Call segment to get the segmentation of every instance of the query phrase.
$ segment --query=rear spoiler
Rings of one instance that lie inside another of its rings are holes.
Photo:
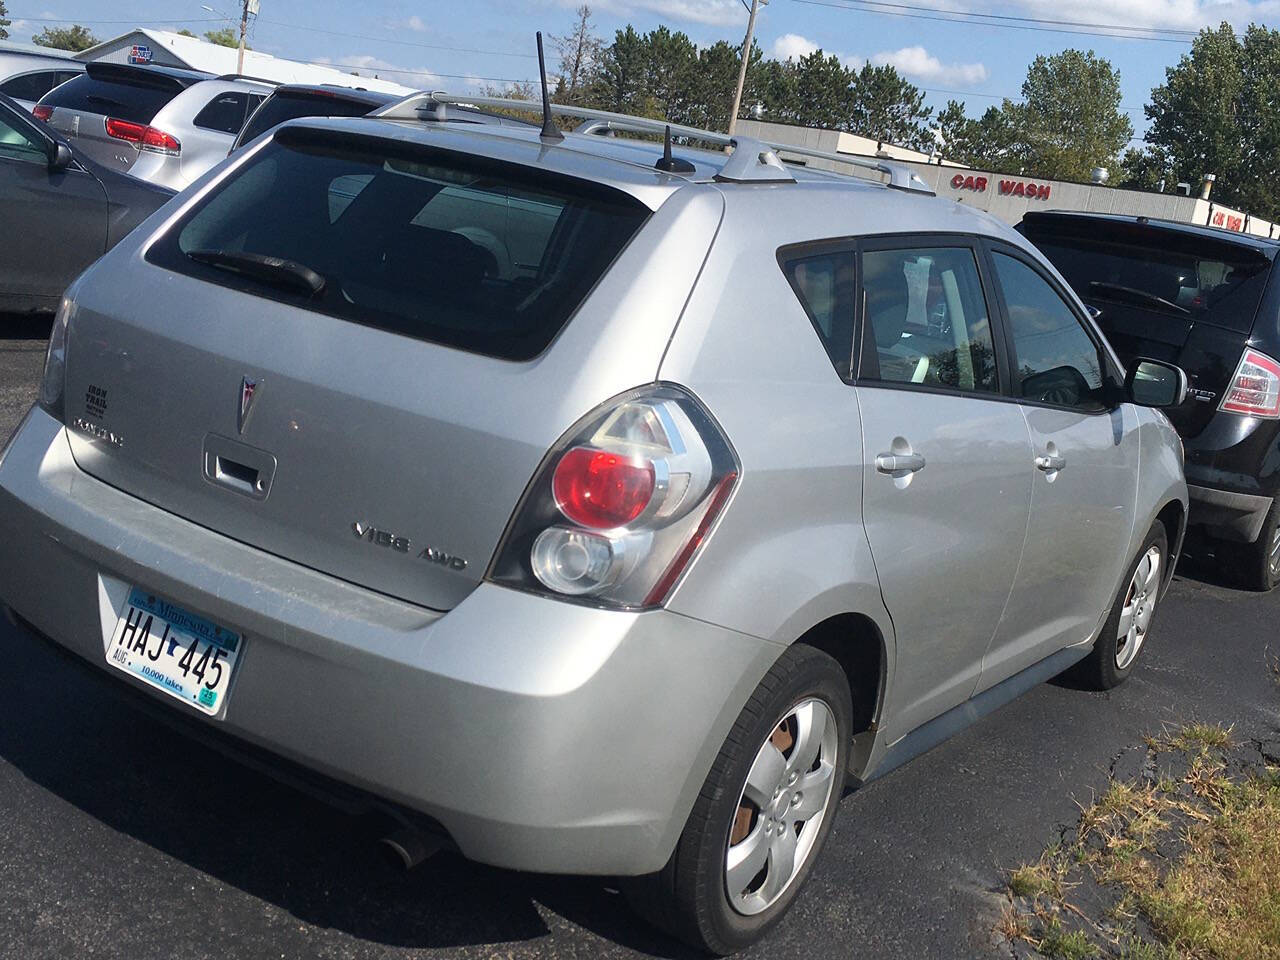
[[[91,78],[108,81],[113,80],[156,87],[162,89],[180,91],[198,82],[208,79],[213,79],[213,74],[190,71],[183,71],[137,65],[91,61],[85,64],[86,71]]]

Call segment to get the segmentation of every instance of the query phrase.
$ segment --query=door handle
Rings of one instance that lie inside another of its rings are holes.
[[[891,474],[914,473],[924,468],[926,464],[925,458],[919,454],[882,454],[877,456],[875,462],[876,468],[880,473]]]
[[[1035,458],[1035,464],[1038,469],[1045,472],[1056,472],[1065,468],[1066,462],[1065,458],[1059,455],[1044,455]]]

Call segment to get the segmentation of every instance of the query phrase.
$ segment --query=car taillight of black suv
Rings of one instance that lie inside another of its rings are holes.
[[[1142,356],[1179,364],[1190,378],[1187,401],[1166,413],[1185,442],[1186,473],[1192,504],[1188,522],[1216,541],[1216,554],[1234,564],[1246,585],[1268,591],[1280,581],[1280,536],[1276,499],[1280,491],[1280,280],[1274,267],[1280,244],[1265,238],[1143,217],[1047,212],[1028,214],[1017,228],[1043,251],[1085,302],[1100,312],[1097,320],[1126,366]]]

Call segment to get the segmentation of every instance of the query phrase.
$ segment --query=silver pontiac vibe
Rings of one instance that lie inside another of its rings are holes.
[[[422,122],[456,101],[423,93],[374,117],[291,121],[222,163],[109,252],[68,290],[53,330],[41,396],[0,458],[0,598],[21,620],[120,683],[202,728],[430,818],[465,857],[521,870],[619,876],[642,914],[708,951],[733,952],[763,935],[795,899],[830,831],[844,786],[873,779],[1033,685],[1069,668],[1097,688],[1117,685],[1135,668],[1181,544],[1187,501],[1180,443],[1158,407],[1181,401],[1186,377],[1156,360],[1122,369],[1077,297],[1028,242],[987,215],[931,195],[905,171],[869,160],[881,173],[850,177],[803,168],[771,144],[674,127],[677,145],[599,133],[667,133],[651,121],[577,111],[585,125],[562,139],[534,128]],[[683,147],[697,138],[733,153]]]

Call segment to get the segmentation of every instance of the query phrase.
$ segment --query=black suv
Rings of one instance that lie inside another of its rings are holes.
[[[1097,320],[1126,366],[1143,356],[1175,363],[1187,371],[1190,389],[1185,403],[1166,412],[1185,442],[1187,478],[1192,505],[1188,521],[1217,542],[1216,554],[1234,561],[1243,580],[1255,589],[1270,590],[1280,581],[1280,543],[1276,499],[1280,491],[1280,311],[1280,278],[1273,268],[1280,245],[1268,239],[1146,217],[1048,212],[1028,214],[1017,228],[1044,252],[1084,301],[1099,312]]]

